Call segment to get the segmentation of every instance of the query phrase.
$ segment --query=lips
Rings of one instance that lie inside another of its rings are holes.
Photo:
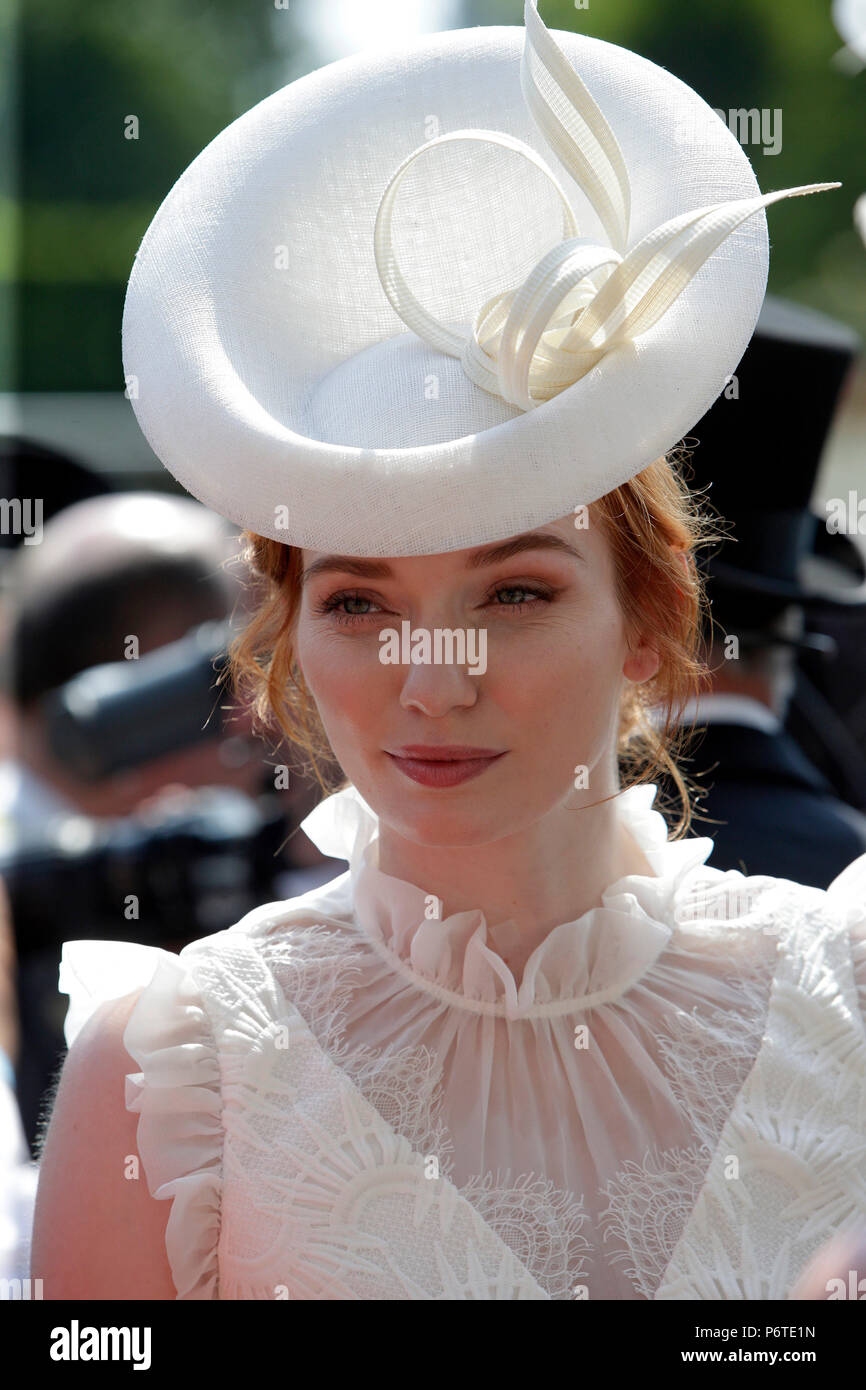
[[[384,750],[399,758],[408,758],[425,761],[467,761],[499,756],[503,750],[462,745],[409,745],[391,750]]]
[[[465,746],[432,746],[417,745],[393,752],[385,750],[401,773],[420,785],[440,788],[453,787],[480,775],[497,762],[507,750],[476,749]],[[407,750],[417,748],[423,756]]]

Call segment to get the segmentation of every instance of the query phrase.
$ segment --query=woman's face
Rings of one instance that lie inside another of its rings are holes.
[[[617,789],[615,753],[620,695],[625,680],[644,681],[656,672],[659,657],[646,645],[628,649],[622,615],[615,596],[613,560],[599,522],[579,530],[570,516],[508,541],[445,554],[381,560],[355,560],[303,550],[304,587],[297,628],[297,657],[333,750],[345,774],[383,821],[406,839],[429,846],[483,845],[529,826],[560,807],[599,800]],[[405,621],[409,632],[461,629],[476,642],[465,665],[453,658],[410,665],[383,662],[380,635],[391,629],[400,635]],[[481,763],[483,771],[453,785],[428,785],[408,775],[411,764],[396,757],[407,745],[462,745],[501,755]],[[586,790],[575,791],[575,768],[586,768]],[[486,639],[486,663],[477,659]]]

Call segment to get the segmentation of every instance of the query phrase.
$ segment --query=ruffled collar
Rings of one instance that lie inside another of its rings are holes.
[[[323,854],[348,861],[355,918],[367,937],[396,970],[434,994],[462,1008],[509,1017],[549,1016],[598,1006],[628,991],[655,961],[672,935],[676,893],[685,876],[710,857],[714,842],[708,836],[669,842],[666,821],[652,806],[657,788],[645,783],[620,793],[617,804],[622,817],[655,876],[631,874],[618,879],[601,894],[602,906],[592,908],[574,920],[554,927],[526,960],[520,984],[498,951],[507,951],[516,928],[511,921],[490,926],[481,908],[430,919],[428,894],[419,887],[381,872],[378,866],[378,817],[352,785],[328,797],[302,822],[302,829]]]

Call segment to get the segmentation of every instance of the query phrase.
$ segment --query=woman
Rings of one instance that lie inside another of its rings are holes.
[[[761,196],[742,150],[689,88],[634,54],[570,34],[550,35],[529,2],[519,90],[515,30],[470,30],[426,40],[413,51],[333,65],[253,109],[201,155],[163,205],[137,257],[124,316],[124,355],[138,418],[161,458],[195,495],[242,526],[266,593],[233,653],[235,676],[266,717],[313,755],[332,752],[349,780],[303,823],[322,852],[348,860],[348,872],[304,897],[261,907],[230,929],[173,954],[121,943],[66,943],[70,1048],[42,1161],[32,1264],[49,1297],[387,1299],[772,1298],[789,1296],[813,1256],[861,1215],[866,1049],[858,990],[866,991],[862,859],[827,891],[707,868],[711,839],[670,839],[650,782],[621,788],[622,769],[671,768],[675,715],[697,683],[700,583],[693,556],[708,530],[674,463],[673,447],[722,387],[752,333],[766,282],[765,204],[803,189]],[[432,140],[405,156],[417,123]],[[566,171],[554,174],[540,156],[549,145]],[[470,194],[485,214],[466,219]]]

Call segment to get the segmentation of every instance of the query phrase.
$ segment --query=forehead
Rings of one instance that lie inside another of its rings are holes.
[[[574,565],[587,563],[603,543],[596,526],[575,526],[575,516],[570,515],[556,521],[487,545],[433,555],[410,556],[381,559],[342,556],[306,549],[302,550],[302,566],[305,583],[324,573],[341,571],[374,578],[400,574],[406,577],[414,575],[445,576],[459,572],[482,570],[492,565],[523,554],[535,556],[545,554]]]

